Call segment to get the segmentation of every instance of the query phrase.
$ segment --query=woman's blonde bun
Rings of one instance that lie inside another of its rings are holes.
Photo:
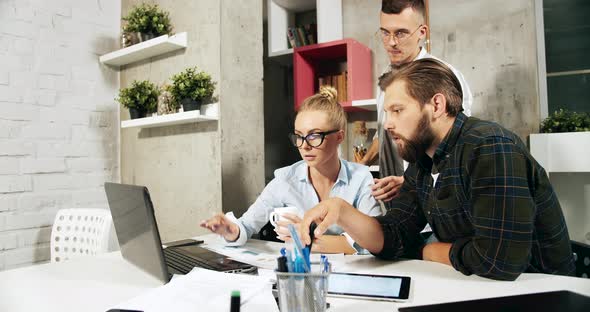
[[[334,88],[330,86],[321,86],[319,92],[320,95],[324,98],[330,101],[336,101],[337,97],[337,90]]]

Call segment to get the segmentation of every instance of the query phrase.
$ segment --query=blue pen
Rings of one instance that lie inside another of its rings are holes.
[[[304,256],[303,249],[304,249],[302,244],[293,224],[289,224],[288,227],[289,230],[295,244],[296,249],[300,256]],[[304,273],[310,272],[309,267],[307,261],[303,261],[304,269]]]

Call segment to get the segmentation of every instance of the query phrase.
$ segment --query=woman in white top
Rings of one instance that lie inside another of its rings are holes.
[[[338,148],[344,139],[346,124],[346,115],[336,99],[336,90],[330,87],[323,87],[320,92],[306,99],[300,107],[295,120],[294,133],[290,134],[291,141],[298,149],[303,160],[275,171],[275,177],[265,188],[258,198],[240,218],[236,219],[231,212],[227,214],[220,214],[201,222],[201,226],[221,235],[229,245],[243,245],[250,236],[258,232],[268,222],[270,213],[277,207],[293,206],[298,208],[302,214],[327,198],[338,197],[344,200],[367,215],[373,216],[381,214],[380,206],[371,195],[370,186],[374,181],[367,167],[340,159],[338,155]],[[340,227],[334,226],[328,230],[329,235],[321,238],[314,243],[312,250],[327,253],[356,253],[358,247]],[[275,229],[279,239],[289,241],[290,235],[286,225],[290,223],[298,224],[301,220],[296,214],[283,214],[288,221],[279,221]]]

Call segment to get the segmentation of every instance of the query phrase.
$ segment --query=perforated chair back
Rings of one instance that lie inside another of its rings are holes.
[[[74,209],[60,209],[56,215],[51,234],[51,262],[59,262],[78,257],[100,254],[108,251],[110,234],[112,225],[112,218],[109,210],[94,208],[78,208]]]

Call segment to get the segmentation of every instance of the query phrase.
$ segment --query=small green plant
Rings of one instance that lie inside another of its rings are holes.
[[[116,100],[127,108],[131,109],[133,108],[150,113],[156,112],[157,108],[158,98],[160,91],[156,85],[147,80],[141,81],[135,80],[129,88],[124,88],[119,91],[119,96]]]
[[[133,33],[138,32],[144,34],[152,34],[155,36],[159,36],[171,33],[172,27],[169,16],[169,13],[162,10],[156,5],[152,5],[144,3],[132,8],[127,16],[121,18],[128,23],[123,28],[123,33]]]
[[[541,124],[541,132],[544,133],[577,132],[590,131],[590,114],[586,113],[581,113],[573,112],[566,110],[560,109],[559,111],[555,111],[552,115],[546,118]]]
[[[188,68],[172,77],[172,84],[168,89],[176,101],[179,102],[185,99],[190,99],[196,101],[208,100],[212,98],[215,88],[215,82],[213,82],[211,76],[207,73],[202,71],[198,71],[197,67],[191,67],[193,68]]]

